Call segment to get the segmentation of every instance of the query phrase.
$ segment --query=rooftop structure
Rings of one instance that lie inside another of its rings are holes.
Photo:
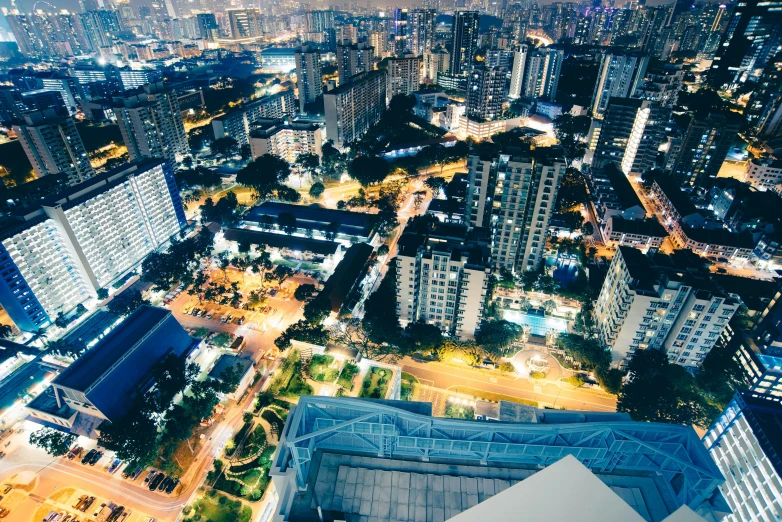
[[[365,241],[372,237],[377,219],[375,215],[352,211],[331,209],[313,205],[306,206],[279,202],[266,201],[259,205],[254,207],[245,215],[244,220],[250,222],[263,223],[265,217],[273,218],[274,223],[281,213],[289,213],[295,216],[297,228],[325,232],[333,222],[338,224],[338,233],[344,237],[355,236]]]
[[[350,309],[357,304],[355,299],[349,299],[354,289],[361,283],[368,271],[370,259],[374,259],[372,246],[366,243],[356,243],[349,248],[333,273],[326,282],[323,289],[319,294],[329,299],[332,313],[339,313],[344,304]]]
[[[543,419],[533,423],[517,423],[447,419],[431,417],[431,404],[324,397],[302,397],[298,405],[290,412],[272,463],[271,476],[280,498],[272,520],[300,520],[313,514],[313,495],[329,517],[362,516],[377,512],[378,520],[444,520],[461,514],[463,520],[475,520],[467,511],[515,483],[533,480],[529,487],[535,487],[537,474],[565,459],[576,459],[609,487],[632,503],[638,516],[658,522],[684,506],[703,514],[724,506],[710,504],[718,487],[724,480],[691,427],[630,421],[622,414],[603,414],[598,421],[590,421],[580,412],[544,412]],[[566,460],[567,469],[575,474],[587,471]],[[601,496],[608,494],[591,480],[582,487],[598,488]],[[549,506],[549,514],[563,513],[564,507]],[[560,502],[568,504],[569,495],[558,495]],[[624,520],[635,520],[628,509]],[[554,515],[547,520],[563,520]],[[495,520],[486,516],[477,519]]]
[[[315,255],[328,256],[335,254],[338,250],[339,244],[332,241],[320,240],[302,237],[238,228],[224,230],[224,236],[226,240],[240,243],[245,242],[252,244],[261,244],[282,250],[296,251],[304,253],[310,253]]]
[[[668,235],[667,231],[660,224],[655,217],[644,219],[636,219],[632,220],[619,216],[613,216],[608,219],[606,227],[605,234],[606,241],[611,244],[616,246],[623,245],[631,246],[644,250],[660,248],[664,240]]]
[[[593,173],[590,180],[597,210],[602,220],[606,221],[613,216],[620,216],[628,220],[644,219],[646,215],[646,210],[627,176],[621,171],[617,164],[609,163],[603,168]]]

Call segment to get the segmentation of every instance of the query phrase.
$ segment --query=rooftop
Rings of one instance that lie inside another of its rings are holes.
[[[658,185],[660,189],[671,203],[682,218],[698,213],[696,208],[686,193],[681,190],[679,182],[670,176],[661,174],[654,177],[654,183]]]
[[[372,214],[325,208],[318,205],[299,205],[288,203],[266,201],[250,210],[244,217],[244,221],[260,222],[263,216],[268,216],[277,219],[281,213],[289,213],[295,216],[298,228],[308,228],[316,230],[326,230],[331,223],[339,223],[339,233],[366,238],[370,236],[377,220],[377,216]]]
[[[655,217],[649,218],[642,220],[627,220],[620,216],[614,216],[610,218],[612,222],[612,230],[616,232],[654,237],[666,237],[668,233]]]
[[[748,249],[753,249],[757,242],[753,238],[752,234],[748,232],[740,233],[731,232],[724,228],[716,229],[696,228],[684,226],[683,229],[684,235],[691,240],[704,244],[725,246]]]
[[[274,248],[286,248],[294,251],[309,252],[318,255],[328,256],[336,253],[339,246],[336,242],[324,240],[319,240],[302,237],[245,229],[231,228],[224,231],[224,238],[229,241],[246,242],[253,244],[262,244]]]
[[[621,205],[623,209],[629,209],[637,206],[643,208],[643,205],[629,179],[615,163],[608,163],[604,169],[604,175],[608,180],[618,201]]]
[[[323,295],[329,299],[333,312],[338,312],[346,301],[350,292],[353,288],[358,280],[366,274],[367,263],[373,254],[373,247],[366,243],[356,243],[349,248],[333,273],[326,282],[323,289],[319,295]]]
[[[239,367],[240,375],[244,376],[253,363],[251,359],[241,358],[239,356],[231,354],[222,354],[219,358],[214,366],[209,372],[208,376],[213,379],[220,380],[224,371],[230,368],[238,366]]]

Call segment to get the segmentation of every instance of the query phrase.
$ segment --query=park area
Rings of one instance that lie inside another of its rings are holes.
[[[369,370],[362,384],[362,388],[359,394],[360,398],[368,398],[381,399],[385,398],[390,380],[393,376],[393,371],[388,369],[373,366]]]
[[[200,521],[223,522],[249,522],[252,516],[252,511],[250,507],[243,505],[241,501],[236,500],[232,500],[212,489],[207,491],[189,506],[184,508],[182,522],[196,522]]]

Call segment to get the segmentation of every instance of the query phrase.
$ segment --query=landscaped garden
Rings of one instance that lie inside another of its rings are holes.
[[[244,506],[241,501],[236,500],[232,500],[223,495],[219,495],[216,490],[208,490],[205,495],[198,498],[192,505],[188,506],[183,509],[183,522],[212,521],[210,522],[249,522],[252,516],[252,509],[248,506]]]
[[[353,380],[359,372],[359,367],[351,362],[345,362],[343,366],[341,374],[339,376],[337,383],[340,387],[346,389],[344,390],[351,391],[353,388]]]
[[[338,364],[334,368],[334,356],[329,355],[314,354],[310,360],[309,365],[309,373],[312,379],[321,382],[332,382],[336,381],[339,374]]]
[[[388,388],[389,382],[393,375],[393,371],[391,370],[378,367],[371,367],[362,384],[362,388],[358,397],[365,398],[371,398],[380,399],[385,398]]]
[[[298,397],[304,395],[312,395],[313,391],[312,387],[304,381],[301,375],[302,365],[298,352],[293,349],[290,354],[283,362],[278,370],[278,373],[270,386],[269,391],[275,395],[290,397]]]
[[[418,379],[414,376],[408,373],[403,372],[401,378],[401,382],[400,399],[408,401],[412,399],[413,389],[413,385],[418,383]]]
[[[445,411],[445,417],[456,419],[474,419],[475,415],[474,406],[461,404],[457,401],[449,401],[446,406]]]

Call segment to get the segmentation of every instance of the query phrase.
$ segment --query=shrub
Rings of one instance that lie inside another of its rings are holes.
[[[563,380],[563,381],[576,387],[579,387],[583,385],[585,381],[584,380],[580,375],[572,375]]]
[[[531,371],[529,376],[533,379],[543,379],[545,378],[545,374],[543,372],[533,371],[532,373]]]
[[[512,363],[508,362],[504,362],[499,365],[499,370],[503,372],[510,373],[511,373],[515,372],[515,368]]]

